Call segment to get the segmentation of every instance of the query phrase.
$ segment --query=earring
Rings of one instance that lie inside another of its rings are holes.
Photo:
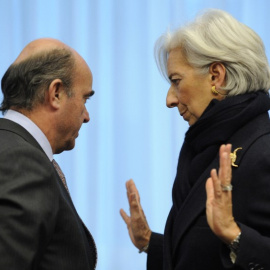
[[[225,94],[224,92],[224,94],[219,92],[218,90],[217,92],[215,85],[211,87],[211,91],[215,96],[218,95],[225,96],[225,97],[229,94],[227,93]]]
[[[219,93],[216,89],[215,85],[213,85],[211,89],[211,91],[214,95],[218,95]]]

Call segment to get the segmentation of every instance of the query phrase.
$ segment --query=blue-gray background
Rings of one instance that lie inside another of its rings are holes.
[[[71,46],[83,56],[91,68],[94,78],[93,88],[97,93],[87,104],[91,119],[90,123],[83,125],[74,150],[63,153],[56,157],[66,176],[71,194],[78,211],[95,238],[99,253],[98,270],[132,270],[145,269],[147,255],[138,253],[129,239],[126,227],[119,214],[120,207],[128,210],[124,181],[133,178],[141,194],[141,201],[151,229],[162,233],[171,202],[171,189],[175,174],[178,156],[185,132],[188,126],[180,117],[176,109],[172,110],[166,108],[165,103],[168,84],[161,76],[156,67],[153,55],[153,49],[156,39],[168,29],[174,29],[181,24],[193,19],[200,10],[207,8],[217,8],[225,10],[256,31],[264,41],[268,57],[270,48],[269,18],[270,2],[265,0],[102,0],[0,0],[0,73],[1,77],[26,44],[39,37],[51,37],[59,39]]]

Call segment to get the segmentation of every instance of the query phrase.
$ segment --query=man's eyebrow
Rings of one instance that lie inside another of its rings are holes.
[[[94,95],[95,91],[93,90],[90,92],[85,94],[84,97],[85,98],[87,99]]]
[[[93,89],[89,94],[86,95],[90,97],[92,96],[96,93],[95,92]]]

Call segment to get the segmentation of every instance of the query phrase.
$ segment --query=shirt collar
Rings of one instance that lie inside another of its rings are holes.
[[[8,110],[4,116],[4,118],[12,121],[18,124],[27,130],[36,140],[44,151],[48,157],[51,162],[53,159],[53,154],[51,146],[47,138],[43,132],[41,130],[34,122],[24,115],[16,111],[12,110]]]

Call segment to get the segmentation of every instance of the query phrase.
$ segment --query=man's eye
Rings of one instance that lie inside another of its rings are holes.
[[[85,98],[85,102],[86,104],[88,100],[90,100],[90,96]]]

